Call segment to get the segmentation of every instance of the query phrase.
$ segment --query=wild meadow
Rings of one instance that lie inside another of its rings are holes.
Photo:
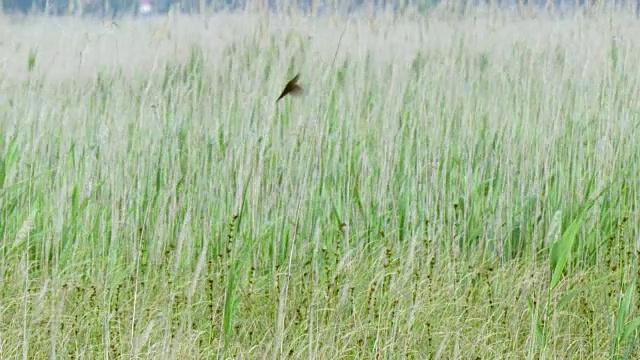
[[[312,18],[301,16],[219,14],[207,17],[179,15],[158,19],[122,19],[116,24],[69,18],[1,19],[0,81],[0,358],[284,359],[630,359],[639,358],[640,290],[640,113],[640,23],[627,13],[606,13],[566,17],[479,10],[461,17],[447,13]],[[304,94],[274,102],[285,83],[299,71]]]

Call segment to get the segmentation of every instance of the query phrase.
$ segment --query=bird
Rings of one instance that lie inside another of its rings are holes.
[[[289,94],[293,95],[297,95],[301,93],[302,92],[302,88],[297,84],[300,74],[299,73],[294,77],[286,84],[284,89],[276,101],[277,102],[284,97]]]

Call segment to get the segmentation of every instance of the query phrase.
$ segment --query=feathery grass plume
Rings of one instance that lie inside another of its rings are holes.
[[[158,28],[154,29],[151,41],[151,43],[155,45],[165,40],[171,40],[171,30],[175,22],[175,20],[177,9],[176,5],[172,5],[167,13],[165,20],[162,25]]]
[[[15,249],[22,245],[22,244],[33,229],[34,226],[31,218],[28,218],[22,225],[16,235],[16,237],[13,244],[12,249]]]

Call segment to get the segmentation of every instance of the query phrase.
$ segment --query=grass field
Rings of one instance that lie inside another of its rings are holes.
[[[0,358],[239,358],[582,359],[639,358],[640,220],[640,24],[624,13],[572,19],[522,18],[503,13],[480,13],[460,18],[441,15],[351,19],[217,15],[207,20],[177,16],[172,22],[123,20],[114,29],[87,20],[35,18],[16,23],[2,18],[0,62]],[[286,81],[299,71],[307,94],[273,103]]]

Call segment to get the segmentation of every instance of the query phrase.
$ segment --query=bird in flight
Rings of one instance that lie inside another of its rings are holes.
[[[297,95],[301,93],[302,89],[297,83],[300,75],[299,72],[296,76],[287,83],[284,89],[276,101],[277,102],[284,97],[289,94],[293,95]]]

